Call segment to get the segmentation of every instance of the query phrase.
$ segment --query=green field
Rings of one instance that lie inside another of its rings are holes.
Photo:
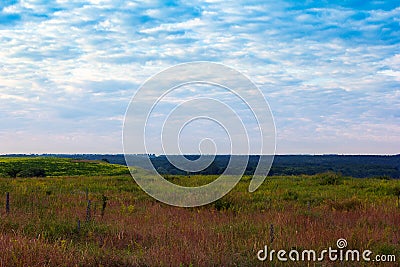
[[[91,160],[71,159],[51,157],[0,157],[0,176],[5,177],[25,177],[34,176],[35,171],[41,171],[45,174],[43,175],[52,177],[55,176],[96,176],[101,175],[112,176],[116,175],[129,174],[128,169],[124,166],[120,165],[108,164],[107,162],[98,160]]]
[[[378,179],[359,179],[346,177],[333,173],[327,173],[310,176],[278,176],[268,177],[262,186],[254,193],[246,192],[251,177],[244,177],[228,195],[209,205],[197,208],[177,208],[160,203],[145,194],[136,184],[124,167],[103,162],[82,161],[50,158],[20,159],[0,158],[0,193],[1,199],[0,222],[0,266],[308,266],[371,266],[362,261],[342,265],[338,262],[289,262],[285,264],[276,260],[272,262],[259,262],[256,253],[266,245],[274,249],[313,249],[319,251],[330,246],[335,248],[338,238],[346,238],[349,248],[362,250],[369,249],[375,254],[396,255],[397,263],[372,263],[373,266],[397,266],[400,259],[400,210],[398,196],[400,192],[400,180]],[[24,168],[45,168],[47,178],[10,178],[6,171],[13,166]],[[214,180],[217,176],[168,176],[169,181],[182,185],[193,186]],[[7,191],[9,195],[9,212],[5,207]],[[148,175],[145,171],[138,169],[136,175]]]

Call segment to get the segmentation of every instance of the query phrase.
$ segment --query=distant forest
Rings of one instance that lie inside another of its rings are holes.
[[[387,156],[367,155],[276,155],[269,175],[299,175],[303,174],[310,175],[326,172],[334,172],[339,173],[345,176],[350,176],[360,178],[374,177],[387,178],[400,178],[400,155]],[[131,155],[133,158],[134,165],[141,167],[144,157],[148,157],[152,160],[153,165],[159,173],[172,175],[213,174],[221,174],[225,169],[229,161],[232,156],[226,155],[217,155],[209,167],[197,173],[189,173],[181,170],[175,167],[170,163],[165,155],[158,156],[154,155]],[[31,155],[6,155],[15,157],[38,156],[46,156],[94,160],[101,160],[116,164],[126,165],[125,159],[123,154],[112,155],[104,154],[53,154]],[[245,173],[249,175],[253,174],[259,160],[259,156],[253,154],[249,159]],[[199,155],[187,155],[186,158],[190,160],[198,159]]]

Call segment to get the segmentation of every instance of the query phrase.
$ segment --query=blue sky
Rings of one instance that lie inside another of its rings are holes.
[[[69,0],[48,1],[40,0],[2,0],[0,7],[0,153],[122,153],[122,126],[125,110],[137,88],[149,77],[166,68],[176,64],[195,60],[219,62],[233,67],[247,75],[265,94],[275,118],[277,133],[277,154],[301,153],[320,154],[326,153],[353,154],[400,154],[400,5],[398,1],[206,1],[142,1],[100,0],[79,1]]]

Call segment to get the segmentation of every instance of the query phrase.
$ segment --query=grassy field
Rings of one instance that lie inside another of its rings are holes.
[[[162,204],[147,196],[128,174],[115,175],[127,169],[102,162],[76,162],[69,160],[41,158],[41,166],[45,166],[47,178],[0,178],[1,209],[0,214],[0,266],[282,266],[397,266],[400,259],[400,211],[398,200],[400,181],[380,179],[356,179],[329,173],[312,176],[268,177],[262,186],[254,193],[247,193],[250,177],[244,177],[232,192],[214,203],[198,208],[178,208]],[[396,255],[397,263],[376,263],[355,262],[342,264],[326,260],[320,263],[306,262],[295,263],[269,262],[259,262],[256,253],[266,245],[273,249],[297,250],[312,249],[319,251],[329,247],[336,247],[336,241],[340,238],[346,238],[349,249],[371,250],[375,254]],[[169,180],[175,183],[190,186],[214,180],[216,176],[168,176]],[[0,167],[10,163],[10,159],[0,159]],[[5,208],[7,191],[9,195],[9,213]],[[145,175],[144,171],[138,170],[137,175]]]
[[[75,176],[79,175],[86,176],[94,176],[98,175],[111,176],[116,175],[129,174],[128,170],[125,166],[113,164],[108,164],[107,162],[98,160],[87,160],[73,159],[50,157],[0,157],[0,177],[5,177],[9,176],[14,177],[20,177],[29,176],[32,170],[41,170],[44,172],[44,176]]]

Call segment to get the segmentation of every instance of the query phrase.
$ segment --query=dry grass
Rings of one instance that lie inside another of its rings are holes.
[[[268,264],[257,261],[256,252],[267,245],[275,249],[314,249],[319,251],[330,246],[335,248],[337,239],[346,238],[351,249],[371,249],[374,253],[394,254],[400,259],[400,208],[396,207],[395,195],[384,197],[376,193],[376,199],[366,195],[357,187],[339,200],[327,195],[320,201],[307,205],[302,200],[308,191],[295,191],[296,199],[287,198],[288,188],[293,191],[295,183],[301,188],[301,183],[315,183],[318,188],[310,186],[308,190],[322,190],[323,186],[308,176],[298,180],[289,177],[267,182],[258,195],[254,196],[239,189],[232,192],[218,203],[192,209],[172,207],[153,201],[137,188],[129,178],[123,177],[117,183],[114,177],[99,177],[86,180],[82,178],[66,178],[52,181],[48,179],[13,181],[11,193],[11,213],[0,213],[0,266],[264,266]],[[90,190],[89,197],[92,201],[92,222],[85,223],[86,209],[85,186]],[[103,193],[108,199],[105,215],[101,216],[101,203]],[[274,225],[275,240],[270,244],[270,224]],[[386,185],[390,190],[399,185],[394,180],[393,185]],[[276,188],[276,184],[283,186],[268,194],[270,188]],[[337,266],[327,260],[322,266]],[[371,266],[359,262],[353,266]],[[392,263],[387,263],[380,266],[399,266]],[[78,218],[82,223],[78,232],[77,225]],[[289,181],[294,181],[289,188],[285,183]],[[339,190],[334,185],[328,191]],[[292,261],[285,266],[295,266]],[[301,262],[297,266],[303,266],[308,263]],[[350,182],[356,186],[359,180]],[[275,261],[275,265],[279,266],[283,264]],[[350,184],[342,185],[352,189]],[[2,180],[0,184],[11,180]]]

